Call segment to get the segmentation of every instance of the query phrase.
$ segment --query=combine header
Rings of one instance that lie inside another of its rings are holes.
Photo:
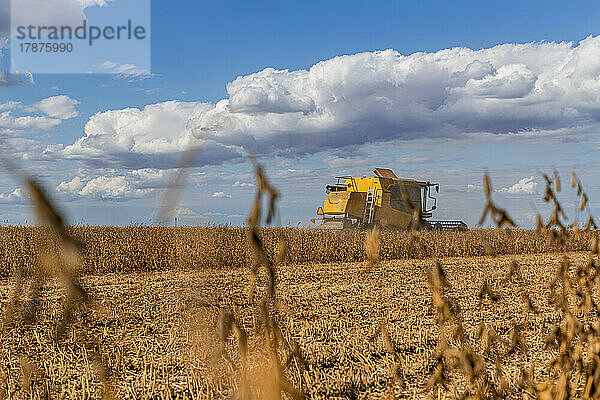
[[[398,178],[391,169],[375,168],[375,176],[365,177],[339,176],[335,184],[326,186],[327,196],[322,207],[318,207],[317,214],[322,216],[322,223],[318,228],[325,229],[340,229],[358,227],[367,227],[375,225],[388,228],[409,229],[414,222],[413,211],[416,207],[420,214],[420,228],[431,229],[438,229],[467,230],[467,225],[461,221],[426,221],[432,217],[432,212],[437,206],[437,198],[431,197],[430,188],[434,187],[437,193],[440,185],[424,181]],[[428,201],[431,205],[428,209]]]

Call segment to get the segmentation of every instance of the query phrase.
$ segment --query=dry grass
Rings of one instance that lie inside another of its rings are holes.
[[[26,354],[41,371],[35,374],[31,391],[47,386],[53,398],[79,398],[101,396],[101,382],[87,363],[86,353],[77,337],[83,329],[98,339],[111,370],[117,398],[156,398],[160,395],[200,398],[210,395],[229,397],[237,387],[236,376],[224,360],[214,360],[219,344],[215,329],[222,310],[229,310],[250,334],[250,348],[260,346],[262,341],[254,332],[254,308],[248,297],[249,275],[237,270],[205,269],[148,273],[109,274],[84,278],[83,283],[105,310],[79,312],[72,330],[62,344],[55,344],[51,333],[60,309],[61,289],[57,282],[49,283],[42,299],[44,306],[37,325],[18,325],[2,336],[3,371],[10,375],[3,388],[14,391],[21,387],[21,358]],[[438,345],[439,330],[427,280],[427,272],[435,261],[385,261],[368,269],[364,263],[347,263],[296,265],[279,268],[277,288],[282,305],[294,311],[283,319],[289,336],[297,340],[307,364],[302,379],[293,368],[289,378],[311,398],[383,397],[392,390],[396,397],[424,397],[423,389],[435,366],[432,356]],[[556,351],[543,348],[545,339],[561,314],[546,302],[550,294],[548,287],[560,262],[558,254],[532,255],[518,256],[519,284],[505,284],[503,280],[512,260],[509,256],[441,259],[452,290],[447,293],[461,306],[467,340],[481,353],[485,350],[475,334],[482,322],[495,331],[499,341],[487,357],[492,361],[495,353],[508,351],[513,321],[519,326],[528,348],[527,353],[516,352],[504,358],[503,367],[511,387],[517,387],[521,367],[533,363],[536,382],[548,378],[548,365]],[[390,388],[388,382],[395,361],[382,338],[373,336],[382,318],[386,319],[391,341],[399,357],[402,379]],[[485,298],[481,305],[478,296],[483,278],[501,298],[496,304]],[[569,253],[573,271],[588,260],[585,253]],[[522,289],[527,292],[539,314],[528,312],[521,295]],[[239,362],[236,340],[226,342],[228,353]],[[1,290],[3,303],[8,298],[11,282],[4,279]]]
[[[68,227],[67,232],[87,245],[82,258],[81,272],[88,273],[126,272],[186,268],[248,268],[251,264],[251,252],[247,246],[246,229],[233,227]],[[409,232],[397,231],[383,231],[379,233],[379,257],[384,260],[479,256],[489,254],[514,254],[545,253],[559,251],[585,251],[589,249],[592,235],[588,232],[569,232],[566,242],[558,247],[545,233],[528,230],[513,230],[475,229],[468,232],[420,232],[416,238]],[[282,235],[287,238],[289,262],[296,264],[303,263],[354,262],[367,260],[364,244],[367,232],[361,231],[338,232],[291,228],[259,228],[257,232],[270,259],[276,260]],[[49,241],[48,234],[43,229],[32,227],[1,227],[0,232],[0,256],[4,262],[0,272],[0,276],[8,277],[17,265],[31,270],[38,261],[41,250],[40,243]]]

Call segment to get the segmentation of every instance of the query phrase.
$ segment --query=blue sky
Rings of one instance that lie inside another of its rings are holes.
[[[152,223],[160,196],[180,152],[201,129],[213,129],[204,140],[206,144],[178,210],[180,224],[241,223],[250,206],[254,190],[249,165],[240,154],[247,150],[255,151],[282,192],[282,224],[307,223],[324,196],[324,186],[339,173],[368,174],[377,166],[393,168],[399,176],[433,180],[442,184],[436,217],[463,219],[473,226],[482,208],[481,178],[484,167],[490,168],[499,203],[508,206],[522,226],[529,226],[536,210],[545,210],[541,201],[543,182],[539,173],[558,168],[566,181],[574,167],[586,185],[594,214],[600,214],[598,177],[594,172],[600,165],[600,108],[598,104],[600,67],[600,3],[583,1],[566,7],[564,2],[441,2],[265,2],[257,3],[152,1],[151,42],[152,71],[141,75],[57,74],[33,74],[33,82],[0,85],[0,115],[0,129],[7,135],[24,167],[43,181],[74,223],[109,224]],[[19,184],[6,175],[0,179],[0,208],[8,223],[30,223],[26,196],[17,191]],[[117,9],[126,0],[54,0],[65,6],[78,5],[88,18]],[[576,217],[572,193],[563,193],[571,217]]]

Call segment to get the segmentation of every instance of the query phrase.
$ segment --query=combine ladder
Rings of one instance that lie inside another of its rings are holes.
[[[375,201],[375,188],[368,188],[366,194],[366,199],[363,219],[363,223],[371,224],[373,221]]]

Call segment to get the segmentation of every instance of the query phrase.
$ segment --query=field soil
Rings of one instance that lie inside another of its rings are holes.
[[[47,391],[54,398],[98,397],[106,385],[100,379],[104,373],[117,398],[180,398],[231,397],[239,380],[239,356],[235,339],[220,341],[216,322],[224,311],[230,311],[250,335],[250,360],[261,345],[254,329],[257,316],[255,303],[249,300],[249,274],[246,268],[224,269],[220,268],[121,273],[83,276],[82,283],[92,294],[91,306],[78,309],[63,338],[57,341],[53,338],[60,316],[63,293],[58,282],[46,282],[42,292],[40,316],[34,325],[17,319],[3,330],[0,354],[3,392],[12,394],[23,390],[39,394]],[[280,302],[279,322],[285,337],[297,342],[307,364],[292,363],[285,371],[291,383],[312,398],[372,398],[391,397],[408,398],[437,397],[437,393],[424,394],[423,389],[435,366],[432,356],[438,344],[439,331],[426,273],[435,264],[433,259],[385,261],[371,268],[365,262],[291,265],[278,267],[277,296]],[[527,347],[503,357],[502,364],[512,389],[518,382],[521,368],[534,368],[536,381],[543,381],[552,354],[543,348],[544,341],[559,314],[548,302],[549,286],[563,254],[546,253],[496,257],[484,256],[440,259],[451,286],[449,293],[460,306],[467,340],[477,353],[483,353],[482,344],[475,334],[481,321],[494,328],[500,340],[498,353],[507,353],[513,324],[518,325]],[[478,296],[484,278],[500,298],[495,302]],[[396,355],[390,353],[378,331],[383,321],[387,327]],[[3,307],[7,305],[13,282],[3,278],[0,289]],[[586,262],[589,253],[567,253],[574,269]],[[512,260],[516,260],[520,271],[509,282],[502,282]],[[528,310],[523,301],[523,293],[527,293],[538,313]],[[258,360],[250,369],[250,377],[261,375]],[[400,378],[393,382],[390,376],[397,365]],[[451,377],[459,388],[465,384],[457,377]]]

